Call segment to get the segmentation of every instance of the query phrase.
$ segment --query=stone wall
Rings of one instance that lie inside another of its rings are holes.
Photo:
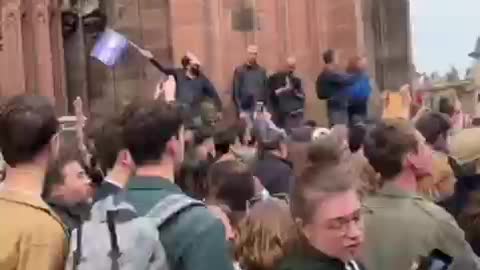
[[[197,0],[176,0],[171,2],[172,47],[175,63],[187,51],[193,51],[201,60],[205,71],[215,83],[225,103],[231,104],[231,82],[234,68],[244,62],[246,54],[245,49],[247,45],[255,43],[259,46],[259,61],[271,73],[278,69],[284,62],[287,56],[292,55],[297,58],[297,72],[304,80],[307,92],[307,113],[309,118],[315,118],[323,123],[324,107],[317,99],[314,92],[314,81],[322,68],[321,53],[328,48],[335,48],[341,52],[341,58],[344,62],[353,55],[366,53],[363,35],[362,12],[360,2],[355,0],[338,0],[334,1],[326,0],[258,0],[254,1],[214,0],[205,1]],[[242,7],[251,7],[255,8],[256,32],[241,32],[234,29],[235,12]],[[231,115],[233,110],[229,110],[227,114]]]
[[[206,74],[211,78],[227,106],[227,116],[234,117],[231,102],[231,81],[234,68],[244,62],[246,45],[254,43],[259,46],[259,61],[271,73],[277,70],[287,56],[296,56],[298,74],[303,78],[307,93],[307,116],[323,123],[325,114],[323,103],[317,100],[314,90],[314,82],[322,67],[321,53],[328,48],[338,49],[344,65],[349,57],[359,54],[366,54],[371,58],[373,75],[381,76],[381,87],[388,85],[387,81],[398,77],[402,82],[409,63],[407,16],[408,1],[338,0],[146,0],[101,1],[110,27],[124,34],[134,42],[153,51],[159,61],[167,65],[179,65],[179,60],[186,51],[191,51],[200,57]],[[65,68],[62,61],[63,49],[58,17],[59,10],[54,8],[47,19],[51,22],[49,30],[50,40],[34,31],[45,31],[42,24],[25,23],[28,34],[19,39],[18,32],[7,27],[5,16],[8,12],[9,3],[20,3],[29,7],[36,3],[48,3],[59,2],[52,0],[1,0],[2,14],[2,36],[12,42],[0,52],[1,66],[0,94],[38,91],[55,98],[60,109],[64,111],[77,95],[84,98],[86,108],[91,111],[113,111],[121,104],[137,96],[151,96],[156,82],[163,76],[133,49],[129,50],[123,61],[113,69],[108,69],[87,55],[95,41],[95,37],[78,35],[63,42],[65,46]],[[23,65],[24,61],[15,54],[20,48],[14,45],[18,40],[22,42],[22,57],[39,60],[33,65]],[[38,49],[44,50],[48,53],[29,55]],[[244,15],[253,10],[251,23]],[[40,63],[47,62],[47,69],[38,69]],[[13,73],[19,80],[10,80],[8,75]],[[380,27],[382,23],[389,24],[388,28]],[[52,66],[48,66],[48,59],[53,59]],[[383,2],[403,2],[395,4]],[[18,17],[24,11],[18,11]]]

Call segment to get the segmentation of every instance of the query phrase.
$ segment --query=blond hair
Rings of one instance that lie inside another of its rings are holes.
[[[238,225],[238,234],[235,243],[235,257],[243,270],[267,270],[274,269],[279,261],[287,254],[289,247],[291,237],[295,231],[294,221],[291,217],[287,203],[274,198],[272,198],[259,202],[252,207],[248,214]]]

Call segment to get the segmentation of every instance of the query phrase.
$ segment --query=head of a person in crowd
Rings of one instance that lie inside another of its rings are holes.
[[[247,65],[252,66],[256,65],[257,64],[258,50],[258,46],[254,45],[249,45],[247,48]]]
[[[183,163],[181,167],[177,172],[175,179],[177,185],[187,194],[191,197],[200,200],[202,200],[206,198],[208,194],[208,187],[207,178],[209,169],[212,163],[210,161],[194,159],[190,160],[186,159]]]
[[[292,238],[295,233],[295,224],[290,213],[287,202],[274,198],[267,198],[269,199],[259,201],[250,208],[247,215],[241,220],[237,228],[237,235],[235,239],[235,258],[239,263],[241,269],[263,269],[267,270],[274,269],[282,258],[286,256],[289,252]]]
[[[287,73],[292,74],[296,71],[296,64],[297,62],[295,57],[291,56],[286,59],[285,70]]]
[[[320,138],[312,142],[309,146],[307,150],[307,154],[309,162],[313,164],[321,165],[330,164],[335,164],[341,162],[341,148],[339,143],[336,138],[330,135],[325,136]]]
[[[218,158],[230,152],[231,147],[235,144],[237,136],[237,132],[234,128],[230,127],[231,128],[222,129],[217,131],[214,135],[214,140],[216,156]]]
[[[197,160],[213,160],[216,154],[215,150],[214,133],[211,129],[207,128],[201,128],[194,131],[193,136],[193,154]]]
[[[268,153],[277,156],[281,158],[286,159],[288,154],[287,144],[287,140],[286,135],[278,132],[270,131],[258,141],[258,148],[257,152],[258,152],[260,159],[264,155]]]
[[[439,112],[445,114],[449,116],[450,118],[454,116],[455,112],[455,107],[452,103],[448,97],[442,97],[439,99],[438,110]]]
[[[416,129],[422,134],[426,141],[434,150],[442,152],[448,152],[448,143],[449,131],[451,128],[451,122],[447,115],[437,112],[428,112],[420,117],[415,124]]]
[[[378,123],[372,129],[368,131],[365,137],[363,149],[365,156],[375,170],[382,177],[382,181],[395,181],[399,187],[411,191],[416,192],[417,181],[425,177],[429,177],[433,175],[433,154],[431,149],[426,143],[423,137],[413,126],[409,121],[402,119],[389,119]]]
[[[41,192],[41,185],[38,184],[42,183],[48,165],[56,159],[58,152],[60,140],[58,135],[59,125],[54,109],[51,103],[47,98],[39,96],[34,96],[22,95],[13,97],[6,101],[0,108],[0,148],[2,152],[4,160],[8,165],[8,169],[6,182],[9,182],[10,176],[13,182],[21,181],[26,177],[15,177],[17,169],[21,171],[24,167],[36,172],[40,183],[36,183],[38,191]],[[16,183],[20,185],[35,185],[35,183]]]
[[[356,73],[361,73],[366,72],[366,71],[368,67],[367,58],[363,56],[356,56],[351,58],[350,58],[348,63],[347,66],[347,72],[355,74]]]
[[[184,70],[186,70],[190,63],[190,59],[187,54],[185,55],[181,58],[181,65]]]
[[[113,181],[123,187],[128,183],[128,180],[135,170],[135,163],[130,153],[125,144],[123,136],[123,128],[122,121],[124,121],[123,117],[126,116],[127,107],[120,118],[107,117],[96,129],[93,133],[93,138],[96,150],[95,156],[103,172],[107,177],[109,181]]]
[[[188,73],[189,74],[194,77],[197,77],[201,75],[201,63],[197,56],[190,52],[187,52],[186,57],[188,57],[189,60],[186,69]]]
[[[231,160],[218,162],[212,165],[208,174],[208,195],[206,199],[207,202],[215,204],[223,204],[229,207],[229,208],[235,216],[233,224],[237,223],[240,217],[242,217],[246,210],[247,206],[247,202],[255,196],[255,181],[253,173],[248,165],[239,161]]]
[[[351,153],[355,153],[360,150],[361,150],[363,146],[363,142],[367,131],[367,126],[361,122],[350,127],[348,131],[348,143]]]
[[[363,211],[355,184],[357,175],[345,164],[333,163],[331,164],[314,164],[306,169],[299,180],[295,182],[291,197],[291,212],[300,233],[299,241],[302,247],[307,249],[312,248],[326,255],[346,262],[358,256],[364,239],[362,215]]]
[[[140,106],[136,106],[123,123],[123,135],[124,143],[131,155],[136,166],[136,173],[141,174],[147,170],[149,174],[154,173],[159,174],[172,180],[175,170],[178,169],[183,161],[185,146],[184,138],[183,115],[181,111],[177,105],[157,100],[153,100],[144,103]]]
[[[43,191],[43,196],[47,201],[66,207],[72,207],[80,205],[86,205],[92,202],[93,191],[92,183],[85,169],[86,167],[83,163],[80,152],[71,145],[62,145],[60,148],[58,159],[50,165],[47,171],[45,185]]]
[[[325,64],[326,65],[336,65],[338,60],[337,57],[337,53],[336,51],[332,49],[328,49],[323,53],[322,57]]]

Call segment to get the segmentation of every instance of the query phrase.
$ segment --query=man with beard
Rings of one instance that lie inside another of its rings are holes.
[[[84,168],[85,168],[82,161],[81,154],[73,148],[62,145],[59,151],[59,158],[51,165],[47,171],[46,182],[43,193],[44,198],[60,217],[69,230],[73,230],[81,225],[82,221],[88,219],[89,210],[93,195],[92,183]]]
[[[303,123],[305,100],[305,94],[302,85],[302,81],[294,74],[296,67],[296,59],[292,57],[287,58],[285,66],[283,70],[274,74],[269,77],[268,82],[269,97],[271,101],[271,106],[279,127],[284,128],[289,131],[293,128],[299,127]]]
[[[53,107],[48,99],[40,96],[16,96],[7,101],[0,110],[0,146],[5,160],[8,165],[7,176],[0,190],[0,215],[1,219],[0,234],[0,269],[23,269],[54,270],[63,269],[68,247],[67,232],[61,220],[41,198],[46,171],[49,163],[55,159],[58,146],[58,134],[59,124]]]
[[[170,75],[174,77],[177,85],[176,96],[176,101],[189,111],[190,115],[193,117],[198,115],[201,110],[201,104],[206,101],[209,101],[214,103],[218,112],[222,112],[222,102],[215,88],[205,74],[201,72],[201,64],[196,56],[189,52],[181,59],[182,68],[169,68],[162,65],[156,60],[154,58],[153,54],[149,51],[138,48],[139,52],[149,60],[156,68],[167,75]]]
[[[267,77],[266,70],[257,63],[258,47],[254,45],[250,45],[247,49],[248,57],[246,63],[243,64],[235,69],[233,81],[233,95],[234,103],[241,118],[244,118],[249,115],[252,116],[255,110],[257,102],[266,102],[266,89]]]
[[[433,159],[431,149],[426,145],[425,140],[415,129],[408,120],[397,119],[383,121],[367,133],[363,147],[365,156],[376,171],[381,175],[383,186],[373,195],[365,200],[365,206],[370,210],[365,219],[366,244],[365,249],[365,261],[367,269],[374,270],[390,269],[395,270],[410,269],[412,265],[418,263],[419,256],[428,256],[432,250],[438,249],[455,259],[467,256],[474,264],[478,259],[465,239],[464,233],[451,215],[419,193],[418,182],[427,176],[432,176],[433,170]]]

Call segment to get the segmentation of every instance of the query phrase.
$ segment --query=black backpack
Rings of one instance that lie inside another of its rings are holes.
[[[316,89],[317,97],[321,100],[326,100],[330,98],[332,96],[331,89],[330,87],[325,88],[323,84],[324,77],[325,73],[323,70],[317,78],[316,83]]]

